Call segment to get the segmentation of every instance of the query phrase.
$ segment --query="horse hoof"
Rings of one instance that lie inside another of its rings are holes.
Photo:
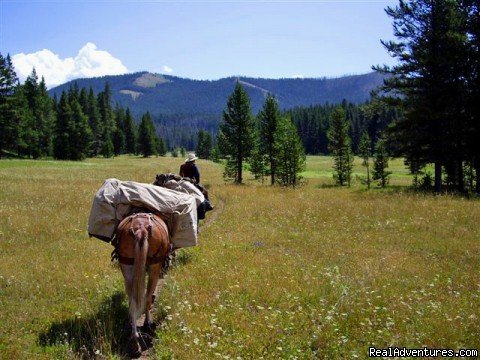
[[[133,358],[137,358],[141,356],[141,348],[139,344],[137,339],[131,339],[129,344],[128,351],[129,356]]]
[[[152,336],[154,335],[156,327],[155,323],[147,323],[145,322],[143,326],[143,329],[146,334]]]

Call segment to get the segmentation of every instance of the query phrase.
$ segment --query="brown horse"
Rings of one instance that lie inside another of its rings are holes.
[[[145,310],[145,319],[144,326],[147,330],[151,330],[153,324],[150,311],[154,300],[154,292],[156,288],[162,266],[170,249],[170,238],[167,225],[158,215],[146,212],[139,212],[124,218],[119,225],[116,233],[117,245],[116,249],[123,276],[125,281],[126,290],[129,300],[129,316],[132,329],[130,352],[139,357],[141,349],[138,341],[139,337],[137,326],[137,320]],[[145,293],[145,275],[148,271],[148,285]]]

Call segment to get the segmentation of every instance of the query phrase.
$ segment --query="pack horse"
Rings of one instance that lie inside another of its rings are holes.
[[[131,339],[129,349],[130,356],[141,356],[140,337],[137,321],[141,314],[145,313],[144,327],[147,331],[152,330],[153,321],[150,313],[154,300],[154,294],[162,268],[170,252],[175,249],[197,246],[198,224],[197,208],[205,200],[204,195],[191,183],[182,181],[166,182],[160,186],[129,181],[122,181],[112,178],[105,181],[94,197],[88,223],[88,234],[116,246],[112,258],[118,258],[124,279],[129,302],[129,317],[131,325]],[[148,282],[145,290],[145,279],[148,274]],[[117,219],[122,219],[119,224]]]
[[[140,338],[137,326],[137,319],[145,312],[144,328],[148,331],[154,327],[151,315],[151,311],[154,299],[154,294],[159,278],[162,266],[170,249],[170,238],[168,228],[163,219],[156,214],[145,212],[138,212],[123,219],[119,225],[116,233],[118,257],[129,301],[129,317],[132,329],[129,351],[133,355],[138,357],[141,353]],[[148,272],[148,284],[145,292],[145,278]]]

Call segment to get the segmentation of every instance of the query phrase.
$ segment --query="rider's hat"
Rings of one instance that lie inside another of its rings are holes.
[[[185,162],[191,162],[197,159],[196,155],[194,154],[196,153],[189,153],[187,159],[186,158]]]

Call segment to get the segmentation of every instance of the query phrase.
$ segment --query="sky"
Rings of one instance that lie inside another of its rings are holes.
[[[11,0],[0,0],[0,52],[4,55],[10,53],[18,76],[22,80],[35,68],[40,76],[44,75],[49,88],[76,78],[147,71],[197,79],[217,79],[229,76],[243,76],[273,78],[312,77],[333,77],[371,72],[371,65],[395,63],[380,43],[380,39],[386,40],[393,39],[392,23],[383,10],[388,6],[395,6],[399,1],[378,0],[364,1],[326,1],[314,0],[250,1],[246,0],[230,1],[139,1],[105,0],[87,1],[33,0],[29,1]]]

